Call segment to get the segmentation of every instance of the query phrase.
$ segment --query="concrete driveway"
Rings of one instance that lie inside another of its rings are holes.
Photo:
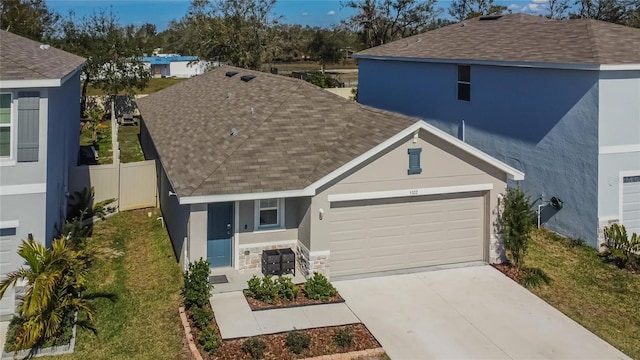
[[[379,341],[393,360],[410,359],[630,359],[625,355],[490,266],[476,266],[400,275],[394,275],[354,280],[336,281],[335,285],[354,313],[360,318]]]

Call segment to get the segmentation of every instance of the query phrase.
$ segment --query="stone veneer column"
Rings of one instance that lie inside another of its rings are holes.
[[[308,249],[298,244],[297,248],[298,250],[298,260],[299,264],[304,276],[308,277],[312,275],[317,272],[329,277],[330,273],[329,260],[329,254],[315,255],[311,255]]]
[[[290,248],[296,252],[296,245],[292,243],[288,245],[274,245],[266,244],[260,247],[242,248],[239,249],[238,269],[242,272],[244,270],[250,270],[261,269],[262,253],[265,250],[272,250],[279,249]],[[299,258],[298,254],[296,254],[296,258]],[[302,266],[302,262],[300,265]]]

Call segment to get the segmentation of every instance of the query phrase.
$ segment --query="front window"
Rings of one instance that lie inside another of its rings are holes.
[[[458,65],[457,95],[458,100],[466,101],[470,101],[470,65]]]
[[[11,113],[12,95],[9,93],[2,93],[0,96],[0,157],[11,157],[11,134],[12,118]]]
[[[284,199],[263,199],[256,201],[257,208],[256,215],[257,219],[256,223],[258,229],[263,229],[278,228],[282,227],[282,216]]]

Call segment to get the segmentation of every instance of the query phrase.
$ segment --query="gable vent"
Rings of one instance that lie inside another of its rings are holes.
[[[501,15],[492,15],[488,16],[482,16],[478,19],[481,21],[496,20],[497,20],[501,18],[503,16]]]
[[[232,77],[236,75],[237,74],[239,73],[236,71],[229,71],[224,74],[228,77]]]
[[[243,75],[242,77],[241,75],[241,80],[245,82],[248,82],[256,77],[255,75]]]

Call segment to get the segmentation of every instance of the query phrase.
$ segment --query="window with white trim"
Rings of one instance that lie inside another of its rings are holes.
[[[0,93],[0,158],[7,158],[11,157],[11,150],[12,146],[11,142],[12,136],[12,113],[11,109],[12,105],[12,93]]]
[[[470,74],[471,70],[469,65],[458,65],[457,93],[458,100],[466,101],[470,101]]]
[[[275,199],[268,199],[256,200],[256,224],[255,228],[259,230],[266,229],[276,229],[284,227],[283,215],[284,211],[284,199],[273,198]]]

